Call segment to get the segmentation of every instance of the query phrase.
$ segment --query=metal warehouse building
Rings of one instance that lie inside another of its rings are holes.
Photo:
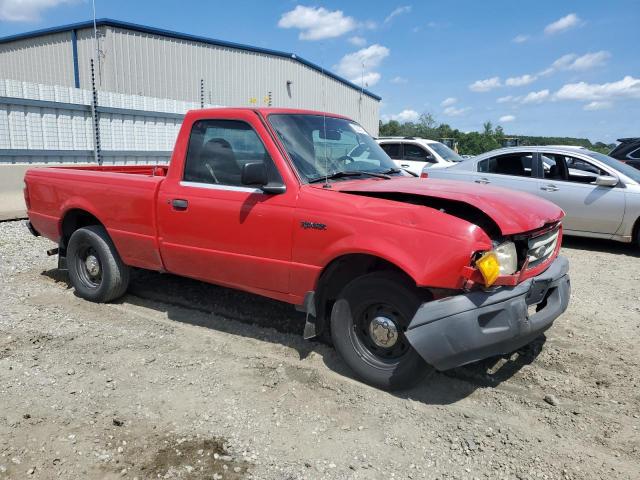
[[[358,121],[373,135],[377,135],[380,97],[294,54],[217,40],[106,19],[96,21],[100,65],[96,65],[97,90],[194,102],[202,100],[209,104],[232,106],[258,106],[267,104],[270,97],[273,106],[323,110],[346,115]],[[0,38],[0,78],[86,89],[91,89],[90,59],[95,57],[94,22],[84,22]]]

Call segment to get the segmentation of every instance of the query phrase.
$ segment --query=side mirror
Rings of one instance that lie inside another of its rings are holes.
[[[242,184],[250,186],[256,186],[261,187],[268,183],[267,173],[266,168],[263,162],[251,162],[245,164],[242,169],[241,176],[241,180]]]
[[[287,190],[284,184],[269,184],[266,166],[263,162],[249,162],[243,166],[241,174],[241,182],[243,185],[252,186],[259,188],[264,192],[270,194],[278,194],[283,193]]]
[[[601,175],[597,177],[596,176],[595,185],[600,186],[610,187],[614,187],[619,184],[619,180],[617,177],[606,175]]]

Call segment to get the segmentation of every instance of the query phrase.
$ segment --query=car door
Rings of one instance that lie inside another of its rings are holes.
[[[400,162],[400,166],[418,175],[420,175],[424,167],[434,164],[436,161],[431,152],[430,152],[420,145],[413,143],[403,143],[403,148],[402,161]]]
[[[604,234],[614,234],[622,223],[625,207],[625,189],[619,186],[613,187],[595,185],[596,178],[600,175],[607,175],[611,174],[586,159],[560,153],[545,152],[541,154],[542,178],[538,181],[540,194],[546,199],[560,206],[567,213],[563,223],[565,230],[578,232]]]
[[[487,158],[478,161],[476,165],[476,172],[473,173],[473,182],[480,184],[485,184],[497,186],[534,194],[538,194],[538,180],[535,175],[536,169],[536,161],[537,157],[535,153],[531,151],[521,151],[500,154]]]
[[[254,128],[263,128],[251,112],[237,112],[229,117],[212,120],[198,120],[192,126],[182,174],[178,181],[163,183],[158,200],[158,224],[161,256],[165,265],[170,272],[228,286],[288,293],[291,253],[293,212],[295,192],[271,195],[241,183],[242,166],[249,162],[263,162],[268,169],[270,177],[279,175],[270,155]]]

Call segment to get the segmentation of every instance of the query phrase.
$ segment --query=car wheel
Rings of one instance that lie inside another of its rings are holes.
[[[357,278],[347,285],[334,305],[331,317],[331,333],[333,344],[344,360],[359,377],[368,384],[388,390],[408,388],[422,379],[433,370],[411,346],[404,333],[422,301],[419,291],[411,285],[400,275],[394,272],[375,272]]]
[[[67,262],[70,278],[78,296],[91,301],[101,303],[113,300],[123,295],[126,291],[129,281],[129,268],[122,261],[106,231],[102,226],[89,226],[78,229],[72,234],[67,247]]]

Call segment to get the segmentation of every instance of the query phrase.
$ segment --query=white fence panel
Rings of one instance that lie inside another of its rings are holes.
[[[95,139],[91,109],[92,97],[91,91],[59,86],[0,79],[0,163],[78,162],[92,159]],[[199,103],[100,91],[98,95],[98,106],[101,147],[104,162],[141,163],[167,161],[169,157],[182,121],[182,117],[187,110],[200,108]],[[204,105],[208,108],[215,105]]]

